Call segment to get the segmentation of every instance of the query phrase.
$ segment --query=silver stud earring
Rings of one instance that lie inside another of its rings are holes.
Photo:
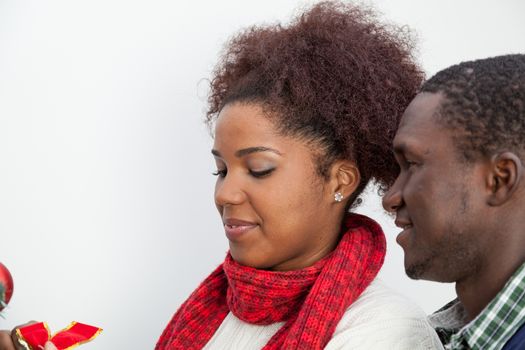
[[[334,194],[334,198],[336,202],[341,202],[343,199],[343,194],[342,196],[341,192],[337,192]]]

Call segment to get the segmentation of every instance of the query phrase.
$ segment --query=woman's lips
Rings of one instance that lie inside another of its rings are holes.
[[[223,221],[226,235],[229,240],[232,241],[236,240],[257,226],[257,224],[250,222],[242,220],[236,219],[227,219]]]

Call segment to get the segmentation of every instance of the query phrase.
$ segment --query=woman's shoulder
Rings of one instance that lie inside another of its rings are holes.
[[[349,307],[345,313],[344,318],[347,318],[349,322],[359,322],[376,321],[384,319],[398,318],[409,318],[426,319],[426,315],[422,309],[416,304],[405,296],[393,290],[380,280],[376,278],[365,290],[357,300]]]
[[[435,332],[428,322],[426,315],[422,309],[403,295],[392,290],[381,281],[376,278],[362,294],[346,311],[338,325],[331,340],[325,349],[330,350],[343,349],[443,349]]]

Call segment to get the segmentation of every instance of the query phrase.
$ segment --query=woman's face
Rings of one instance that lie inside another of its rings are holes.
[[[232,257],[243,265],[263,269],[284,271],[299,269],[311,265],[334,249],[337,242],[344,205],[334,201],[335,180],[324,179],[318,175],[311,146],[293,137],[279,135],[274,126],[257,104],[235,103],[225,106],[220,113],[216,124],[214,144],[212,152],[215,158],[218,176],[215,191],[215,203],[222,218]]]

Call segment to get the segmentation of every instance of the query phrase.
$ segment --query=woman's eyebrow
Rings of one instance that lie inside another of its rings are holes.
[[[241,149],[235,152],[235,156],[239,157],[243,157],[249,154],[260,152],[271,152],[276,154],[282,156],[282,153],[273,148],[262,146],[259,146],[255,147],[251,147],[243,149]]]
[[[261,146],[257,146],[253,147],[250,147],[242,149],[239,150],[235,152],[235,156],[240,158],[250,154],[261,152],[271,152],[276,154],[282,156],[282,153],[275,149],[269,147]],[[219,151],[212,149],[211,152],[214,156],[218,157],[222,157]]]

